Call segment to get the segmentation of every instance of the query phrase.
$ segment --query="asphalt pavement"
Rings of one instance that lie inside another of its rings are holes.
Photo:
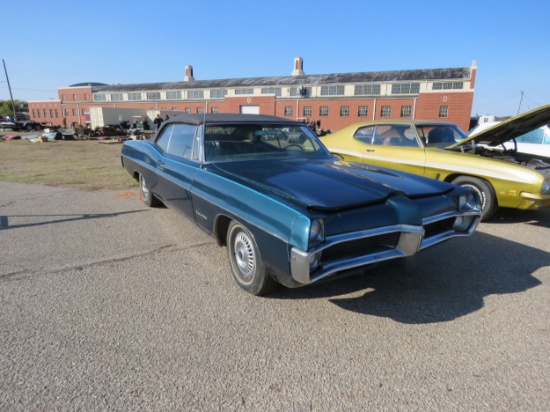
[[[267,297],[255,297],[241,290],[232,279],[225,251],[170,209],[148,209],[134,192],[93,192],[0,182],[0,411],[71,410],[264,411],[550,411],[550,210],[536,212],[504,211],[485,224],[470,238],[452,240],[408,259],[377,266],[363,275],[292,290],[284,288]]]

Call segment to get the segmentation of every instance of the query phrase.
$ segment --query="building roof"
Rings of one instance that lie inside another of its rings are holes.
[[[471,73],[471,67],[461,68],[432,69],[412,70],[386,71],[331,74],[294,76],[259,77],[212,80],[196,80],[172,82],[143,83],[131,84],[103,85],[93,85],[92,89],[93,93],[110,92],[146,91],[196,89],[231,88],[267,86],[318,85],[342,83],[371,83],[404,81],[459,80],[470,79]]]

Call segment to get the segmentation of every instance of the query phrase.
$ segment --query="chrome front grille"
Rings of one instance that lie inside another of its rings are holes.
[[[398,232],[394,232],[363,238],[355,239],[335,244],[322,251],[321,260],[322,264],[340,260],[358,257],[365,255],[369,255],[395,249],[399,241],[400,233]]]
[[[448,218],[432,222],[424,225],[425,234],[423,238],[428,239],[446,232],[453,231],[453,225],[455,221],[455,217]]]

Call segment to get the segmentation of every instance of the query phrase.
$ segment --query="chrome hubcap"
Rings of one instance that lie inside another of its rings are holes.
[[[243,276],[245,280],[250,280],[254,274],[255,266],[255,258],[254,249],[251,240],[244,232],[240,232],[235,236],[234,249],[235,261],[238,267],[240,272]]]
[[[145,179],[142,176],[141,178],[141,190],[142,196],[145,201],[147,201],[149,196],[149,191],[146,185]]]

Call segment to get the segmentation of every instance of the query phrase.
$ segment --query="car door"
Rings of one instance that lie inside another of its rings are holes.
[[[421,175],[424,175],[425,167],[425,154],[424,149],[419,143],[413,128],[409,125],[402,124],[396,125],[388,123],[389,124],[378,124],[368,126],[362,129],[371,129],[369,130],[358,130],[353,137],[360,140],[363,136],[370,136],[370,143],[366,142],[367,146],[362,160],[366,163]]]
[[[163,154],[156,165],[158,177],[158,184],[155,191],[164,202],[183,214],[189,219],[194,221],[194,217],[191,193],[191,189],[195,175],[199,165],[198,161],[193,155],[193,144],[197,126],[180,123],[173,123],[162,128],[159,136],[155,142]]]

